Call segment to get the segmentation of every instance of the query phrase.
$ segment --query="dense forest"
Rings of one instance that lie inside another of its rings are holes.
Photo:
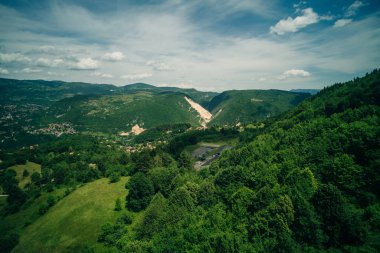
[[[20,252],[27,247],[19,235],[53,207],[63,201],[85,184],[106,177],[111,185],[126,179],[123,197],[112,199],[115,219],[101,225],[96,237],[101,249],[87,242],[75,248],[75,252],[380,252],[380,174],[380,69],[347,83],[339,83],[324,89],[292,109],[274,118],[266,119],[264,128],[240,129],[215,127],[204,130],[195,130],[180,134],[153,148],[145,147],[136,152],[126,153],[117,139],[109,140],[104,137],[79,134],[44,143],[34,148],[1,153],[1,166],[0,183],[3,192],[9,194],[7,201],[1,207],[1,214],[4,221],[0,223],[2,252]],[[219,140],[237,137],[237,146],[224,152],[208,166],[199,170],[193,170],[194,159],[185,147],[202,141]],[[27,170],[23,176],[32,178],[24,188],[19,187],[15,171],[7,168],[14,164],[21,164],[27,161],[41,164],[41,171],[29,175]],[[30,208],[40,196],[48,196],[43,204],[38,207],[38,214],[19,226],[13,226],[11,217]],[[63,188],[62,194],[54,197],[48,194]]]
[[[365,77],[327,88],[271,124],[266,131],[234,149],[226,152],[208,168],[196,173],[187,169],[180,158],[180,165],[163,168],[150,167],[133,175],[128,185],[127,208],[133,211],[145,210],[142,219],[133,226],[133,231],[125,230],[126,225],[122,219],[112,225],[105,225],[99,240],[122,251],[163,252],[317,252],[327,250],[338,252],[377,252],[380,248],[380,212],[379,199],[380,115],[380,71],[376,70]]]

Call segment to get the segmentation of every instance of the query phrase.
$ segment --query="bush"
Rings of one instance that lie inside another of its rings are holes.
[[[49,206],[45,204],[43,204],[39,209],[38,213],[41,215],[45,214],[49,209]]]
[[[128,184],[127,185],[129,189],[129,192],[126,198],[127,204],[126,202],[126,206],[129,210],[136,211],[144,210],[149,203],[152,198],[154,193],[154,189],[152,181],[144,174],[140,172],[132,176]]]
[[[114,173],[111,173],[109,177],[110,181],[110,183],[114,183],[120,181],[120,174],[116,172],[112,172]]]
[[[11,252],[12,249],[18,244],[19,240],[19,235],[15,233],[8,233],[10,234],[0,235],[0,253],[6,253]]]
[[[130,215],[126,214],[122,214],[122,216],[117,219],[117,222],[120,223],[127,225],[132,224],[132,217],[131,219]]]
[[[120,198],[117,198],[115,203],[115,207],[114,210],[117,211],[121,211],[122,209],[121,202]]]
[[[47,204],[49,208],[53,206],[56,202],[56,201],[54,197],[50,195],[47,200]]]
[[[23,178],[25,178],[29,176],[29,173],[27,169],[26,168],[23,172]]]

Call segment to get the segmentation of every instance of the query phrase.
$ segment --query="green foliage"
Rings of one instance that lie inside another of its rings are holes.
[[[15,233],[10,233],[8,234],[1,234],[0,237],[0,253],[8,253],[18,244],[19,240],[19,235]]]
[[[193,168],[194,164],[194,160],[191,156],[191,154],[185,151],[182,151],[178,159],[178,164],[179,168],[184,169],[188,169],[188,170]]]
[[[120,177],[121,178],[119,173],[115,172],[112,172],[109,176],[110,183],[114,183],[120,181]]]
[[[117,198],[115,202],[115,205],[114,210],[117,211],[121,211],[122,209],[121,201],[120,198]]]
[[[29,173],[27,169],[26,168],[23,172],[23,178],[25,178],[29,176]]]
[[[116,244],[116,243],[123,235],[127,233],[127,231],[125,227],[124,226],[117,223],[116,225],[112,225],[108,223],[107,223],[101,227],[101,232],[98,238],[98,242],[101,242],[107,245],[111,245]]]
[[[31,181],[36,184],[38,185],[40,183],[41,179],[41,174],[37,172],[33,172],[35,173],[32,173],[31,177]]]
[[[149,238],[160,231],[165,228],[166,223],[169,223],[166,219],[166,214],[168,210],[168,205],[167,201],[161,193],[157,193],[153,198],[146,210],[143,219],[141,223],[137,228],[138,237],[142,238],[146,237]]]
[[[118,218],[117,222],[120,223],[127,225],[130,225],[132,223],[132,219],[130,215],[123,213],[125,214],[123,214]]]
[[[129,190],[128,194],[126,198],[126,207],[130,210],[134,211],[138,211],[142,210],[146,208],[150,202],[154,194],[154,187],[152,182],[144,173],[138,172],[132,176],[130,180],[126,186]]]
[[[179,174],[179,170],[175,167],[164,168],[162,167],[157,167],[159,168],[154,168],[150,170],[148,175],[152,182],[154,187],[154,192],[159,192],[165,196],[168,197],[175,187],[174,178]]]

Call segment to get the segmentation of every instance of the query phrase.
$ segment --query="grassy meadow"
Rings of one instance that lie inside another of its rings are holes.
[[[108,222],[113,222],[119,214],[119,212],[114,211],[115,201],[118,197],[124,201],[127,192],[124,186],[128,179],[124,177],[119,182],[110,184],[108,179],[101,179],[87,184],[79,188],[63,199],[55,205],[43,216],[24,230],[21,234],[19,245],[11,252],[77,252],[81,250],[84,245],[90,245],[98,248],[102,246],[96,243],[102,225]]]

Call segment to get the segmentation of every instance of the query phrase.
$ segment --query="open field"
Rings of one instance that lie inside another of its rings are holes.
[[[123,200],[127,192],[124,186],[128,179],[124,177],[117,183],[110,184],[108,179],[101,179],[87,184],[72,193],[54,206],[43,216],[24,230],[20,237],[20,243],[16,246],[12,252],[78,252],[83,247],[87,245],[102,247],[96,242],[102,225],[108,222],[113,222],[120,213],[114,211],[115,200],[119,197]]]

